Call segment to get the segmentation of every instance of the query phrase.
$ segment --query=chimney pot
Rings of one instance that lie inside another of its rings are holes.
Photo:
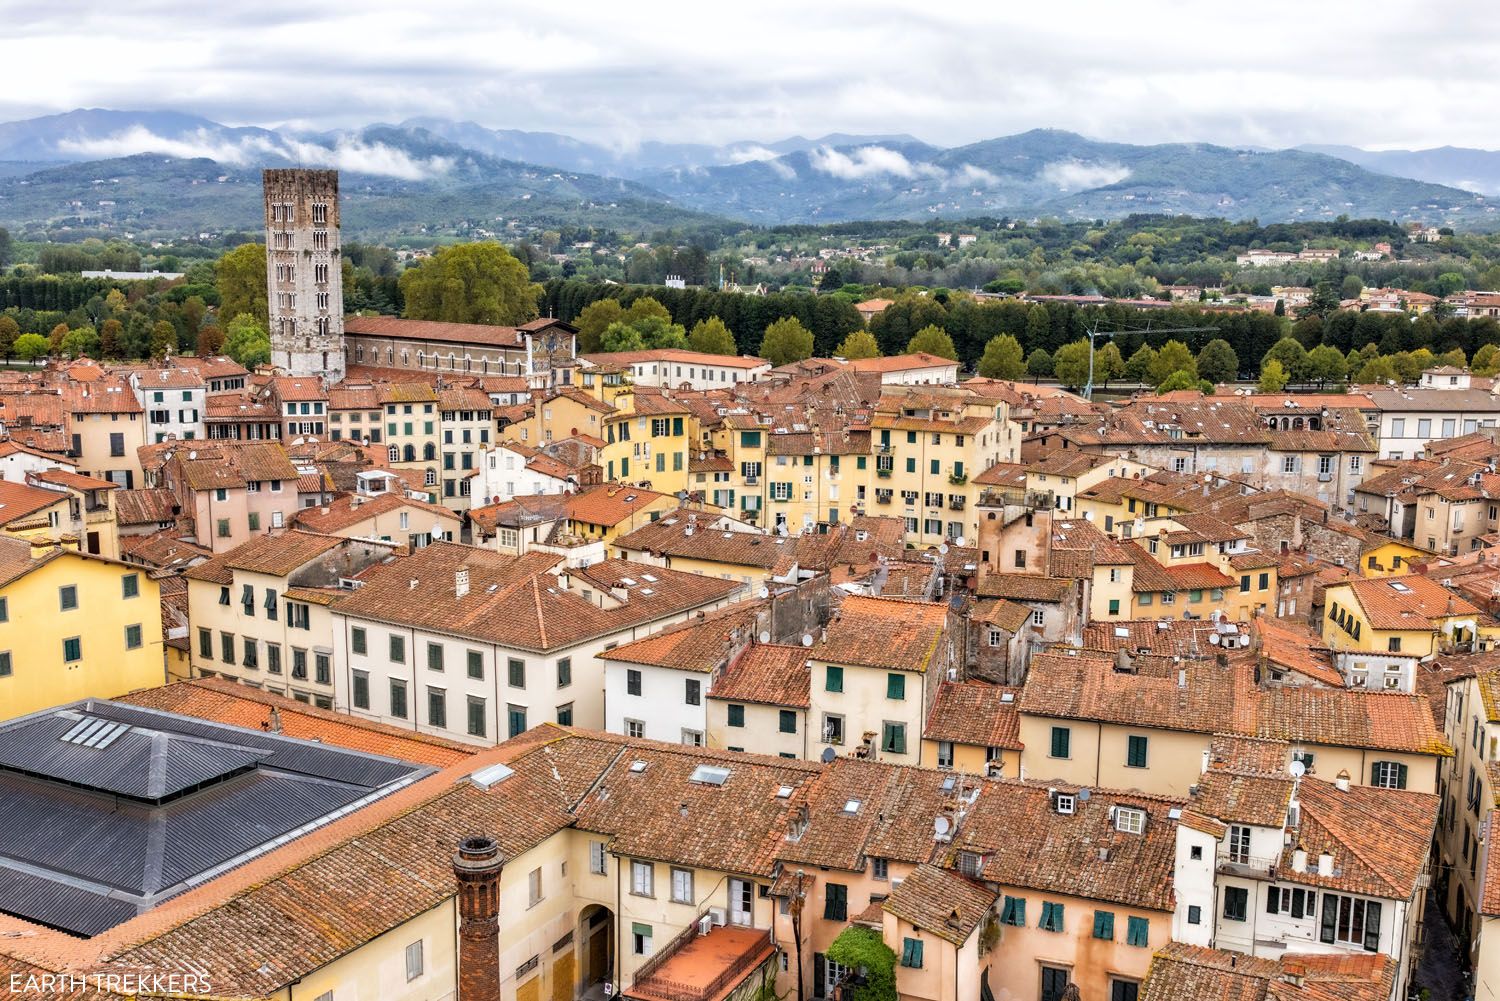
[[[458,886],[459,932],[457,1001],[500,1001],[499,971],[497,961],[498,950],[499,884],[505,861],[493,838],[476,834],[461,840],[453,858],[453,870]]]

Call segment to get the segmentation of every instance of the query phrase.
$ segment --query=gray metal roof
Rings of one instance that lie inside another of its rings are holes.
[[[0,796],[6,822],[0,825],[0,911],[83,936],[95,935],[224,870],[240,864],[432,771],[423,766],[311,742],[110,702],[92,701],[0,723]]]

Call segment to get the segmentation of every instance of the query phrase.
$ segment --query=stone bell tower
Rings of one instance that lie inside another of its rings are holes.
[[[272,364],[296,377],[321,376],[327,385],[342,380],[345,368],[338,176],[337,170],[267,169],[262,172],[266,233],[268,309]]]

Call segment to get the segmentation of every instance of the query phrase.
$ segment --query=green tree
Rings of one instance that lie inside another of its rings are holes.
[[[716,315],[701,321],[694,326],[688,337],[689,346],[694,350],[704,353],[731,356],[737,354],[737,347],[734,339],[727,327]]]
[[[219,293],[221,315],[231,317],[247,313],[264,328],[268,325],[267,279],[267,263],[265,247],[259,243],[245,243],[236,247],[220,257],[214,264],[215,285]]]
[[[1197,368],[1200,376],[1214,383],[1230,383],[1238,376],[1239,362],[1237,354],[1227,340],[1216,338],[1204,345],[1197,357]]]
[[[1338,310],[1340,301],[1338,292],[1329,281],[1320,281],[1315,285],[1307,302],[1298,309],[1298,316],[1317,316],[1325,320],[1330,315]]]
[[[1431,351],[1424,347],[1408,352],[1400,352],[1388,357],[1400,380],[1405,383],[1414,383],[1418,381],[1423,371],[1433,366],[1436,360]]]
[[[16,340],[20,335],[20,327],[12,317],[5,315],[0,315],[0,358],[8,360],[12,355]]]
[[[644,350],[646,346],[645,337],[640,329],[623,321],[617,321],[608,327],[601,338],[600,349],[606,353]]]
[[[1175,372],[1187,372],[1191,377],[1195,386],[1198,378],[1197,362],[1185,343],[1175,340],[1168,340],[1158,351],[1155,359],[1148,372],[1148,380],[1152,383],[1161,386]]]
[[[813,334],[794,317],[782,317],[767,326],[761,345],[760,356],[778,366],[811,357],[813,348]]]
[[[1384,385],[1398,380],[1399,376],[1395,367],[1390,359],[1382,356],[1366,361],[1355,375],[1353,381],[1359,384],[1375,384]]]
[[[1200,380],[1192,373],[1182,368],[1171,373],[1157,388],[1158,395],[1164,395],[1170,392],[1181,390],[1201,390]]]
[[[1107,386],[1109,382],[1124,375],[1126,364],[1117,345],[1112,342],[1107,342],[1103,347],[1096,349],[1095,358],[1095,381]]]
[[[1026,315],[1025,343],[1036,348],[1044,347],[1051,337],[1051,323],[1050,316],[1045,306],[1039,303],[1031,306]]]
[[[572,324],[578,329],[577,340],[577,352],[582,353],[594,353],[600,350],[604,333],[612,324],[621,320],[623,309],[616,298],[603,298],[588,305],[578,314]]]
[[[918,331],[907,344],[905,350],[907,354],[925,353],[939,356],[951,360],[957,360],[958,356],[956,348],[950,335],[940,327],[932,324]]]
[[[682,326],[657,316],[646,316],[635,321],[630,325],[640,332],[647,349],[685,349],[688,345],[686,330]]]
[[[1500,349],[1494,344],[1484,344],[1475,352],[1472,362],[1472,370],[1475,375],[1491,376],[1500,370]],[[0,318],[0,326],[3,326],[4,318]],[[0,338],[2,344],[4,338]]]
[[[404,299],[406,317],[412,319],[511,326],[525,323],[537,317],[539,286],[532,284],[526,267],[499,243],[490,241],[452,245],[441,249],[418,265],[403,272],[399,279],[399,288]]]
[[[253,370],[256,366],[269,363],[271,354],[270,338],[252,315],[240,314],[231,320],[227,329],[224,350],[227,355],[246,368]]]
[[[1309,352],[1307,358],[1307,377],[1318,382],[1320,388],[1328,384],[1341,382],[1347,376],[1347,358],[1336,348],[1326,344],[1320,344]]]
[[[1088,340],[1080,340],[1064,345],[1057,350],[1053,356],[1054,375],[1063,386],[1073,389],[1081,389],[1086,385],[1089,373],[1090,352]]]
[[[1143,343],[1131,356],[1126,363],[1124,375],[1130,380],[1137,383],[1145,383],[1157,359],[1157,351],[1148,344]]]
[[[1461,368],[1466,367],[1468,363],[1465,353],[1461,348],[1454,348],[1443,353],[1437,357],[1437,362],[1441,365],[1446,365]]]
[[[1307,380],[1307,352],[1300,342],[1290,337],[1282,337],[1266,354],[1262,360],[1262,367],[1269,360],[1273,359],[1280,362],[1289,380],[1299,382]]]
[[[1026,357],[1026,372],[1035,379],[1052,376],[1054,372],[1054,364],[1052,355],[1042,348],[1036,348]]]
[[[151,358],[164,358],[168,356],[173,348],[177,347],[177,335],[176,328],[169,322],[165,320],[159,320],[152,328],[150,344]]]
[[[72,330],[62,339],[61,350],[70,358],[75,359],[86,356],[97,357],[99,353],[100,341],[99,334],[91,327],[81,327]]]
[[[987,343],[978,365],[978,375],[985,377],[1012,380],[1019,379],[1027,373],[1020,342],[1013,336],[1005,334],[991,338]]]
[[[635,326],[648,319],[655,318],[670,324],[673,320],[670,311],[662,304],[654,298],[649,296],[644,296],[635,300],[622,314],[622,320]]]
[[[1340,296],[1342,300],[1351,300],[1359,297],[1365,286],[1361,278],[1354,274],[1348,274],[1343,280],[1340,287]]]
[[[124,328],[122,322],[112,317],[102,323],[99,330],[100,338],[99,356],[108,359],[117,359],[122,356],[123,348]]]
[[[860,329],[851,332],[839,344],[835,350],[835,355],[850,361],[881,357],[878,343],[874,337],[868,330]]]
[[[1265,393],[1279,393],[1286,387],[1289,377],[1284,365],[1277,358],[1269,358],[1262,364],[1258,385],[1259,391]]]
[[[826,950],[826,958],[848,969],[863,971],[865,982],[851,992],[850,1001],[896,1001],[897,995],[894,971],[897,956],[883,941],[879,932],[861,925],[852,925],[842,931]]]
[[[25,361],[31,362],[46,357],[49,352],[49,346],[48,339],[38,334],[29,333],[22,335],[16,339],[14,349],[15,356]]]

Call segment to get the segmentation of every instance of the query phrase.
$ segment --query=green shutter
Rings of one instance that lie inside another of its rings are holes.
[[[1149,924],[1147,919],[1133,916],[1128,918],[1126,941],[1128,945],[1139,947],[1147,947],[1149,938]]]
[[[1127,765],[1130,767],[1143,768],[1147,766],[1147,740],[1146,736],[1132,735],[1128,737]]]
[[[732,704],[727,707],[728,714],[727,716],[728,726],[733,727],[744,727],[745,707],[742,705]]]
[[[902,966],[912,968],[921,968],[923,964],[923,941],[906,936],[903,940],[903,947],[901,961]]]
[[[1114,914],[1109,911],[1095,909],[1093,927],[1093,938],[1113,941],[1114,933]]]
[[[905,692],[905,676],[898,673],[888,673],[887,696],[888,699],[899,700],[904,700]]]
[[[831,692],[843,692],[843,668],[839,666],[827,666],[826,671],[825,690]]]
[[[632,934],[648,938],[652,937],[652,926],[644,923],[634,922],[632,925]]]
[[[1053,726],[1051,733],[1051,756],[1055,758],[1070,758],[1070,730],[1066,727]]]
[[[683,433],[683,417],[674,417],[672,420],[672,432],[673,436],[681,436]]]

